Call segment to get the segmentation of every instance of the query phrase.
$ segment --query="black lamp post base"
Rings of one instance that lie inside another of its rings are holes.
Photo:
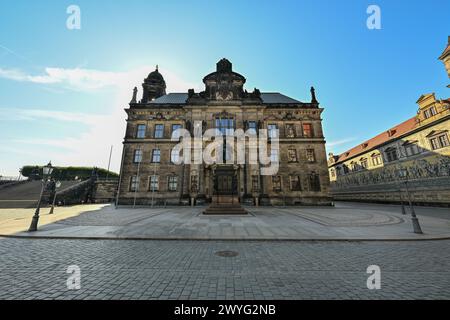
[[[33,232],[37,231],[37,229],[39,217],[35,215],[36,216],[33,216],[31,224],[28,230],[28,232]]]
[[[422,230],[421,228],[417,217],[412,217],[412,221],[414,232],[415,233],[419,234],[423,234]]]

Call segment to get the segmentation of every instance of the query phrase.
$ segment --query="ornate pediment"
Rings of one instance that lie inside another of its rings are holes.
[[[427,138],[432,137],[436,135],[442,134],[447,132],[449,130],[433,130],[427,135],[426,136]]]

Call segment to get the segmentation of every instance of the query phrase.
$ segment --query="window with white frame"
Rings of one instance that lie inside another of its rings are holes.
[[[179,162],[180,158],[180,150],[176,149],[172,149],[171,152],[171,162],[174,163],[174,164]]]
[[[268,124],[267,128],[268,132],[268,137],[271,138],[277,138],[278,136],[278,128],[276,124]]]
[[[130,179],[130,191],[133,192],[138,191],[139,189],[139,181],[138,176],[132,176]]]
[[[173,124],[172,127],[172,136],[170,136],[174,139],[179,139],[180,135],[180,133],[175,130],[177,130],[182,128],[182,125],[180,124]]]
[[[430,142],[432,150],[434,150],[439,149],[444,147],[449,146],[449,140],[446,132],[442,134],[436,135],[430,138]]]
[[[419,147],[416,142],[409,142],[404,145],[406,155],[408,156],[412,156],[420,153],[420,151]]]
[[[398,160],[398,157],[397,148],[393,147],[390,147],[385,150],[385,152],[386,158],[388,162],[390,162]]]
[[[371,159],[372,157],[372,164],[375,166],[382,164],[382,159],[380,154],[372,154]]]
[[[154,138],[163,138],[164,134],[164,125],[162,124],[156,124],[155,127]]]
[[[160,163],[161,157],[161,153],[160,149],[153,149],[152,152],[152,162],[155,163]]]
[[[315,157],[315,153],[314,149],[307,149],[306,152],[306,160],[309,162],[314,162],[316,161]]]
[[[159,189],[159,176],[157,175],[152,175],[151,177],[150,175],[149,187],[149,191],[158,191]]]
[[[177,190],[178,178],[177,176],[169,176],[168,179],[168,190],[171,191],[175,191]]]
[[[138,124],[137,128],[136,137],[137,138],[145,138],[146,132],[146,125],[144,124]]]
[[[140,163],[142,161],[143,151],[140,149],[136,149],[134,152],[133,162],[136,163]]]

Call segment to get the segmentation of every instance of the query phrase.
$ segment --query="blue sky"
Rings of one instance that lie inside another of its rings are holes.
[[[50,160],[56,165],[88,165],[107,166],[110,145],[114,145],[112,169],[118,171],[125,124],[125,108],[131,97],[132,87],[141,85],[142,79],[159,64],[170,92],[185,91],[191,87],[201,89],[203,76],[214,70],[216,62],[224,56],[233,62],[233,69],[247,77],[247,89],[256,87],[263,91],[278,91],[300,100],[310,100],[309,89],[312,84],[323,107],[324,129],[328,144],[327,149],[338,153],[414,115],[417,108],[415,102],[422,93],[435,92],[440,99],[448,97],[448,78],[442,63],[437,58],[445,47],[450,30],[450,0],[420,1],[213,1],[15,1],[3,0],[0,5],[0,175],[16,175],[21,166],[27,164],[43,164]],[[381,8],[381,30],[369,30],[366,26],[367,8],[372,3]],[[66,29],[67,8],[72,3],[81,8],[81,30]]]

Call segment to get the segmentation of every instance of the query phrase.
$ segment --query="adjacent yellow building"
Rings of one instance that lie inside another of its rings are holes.
[[[436,98],[434,93],[421,95],[417,102],[419,108],[415,116],[393,127],[339,155],[329,154],[328,162],[331,185],[331,192],[335,200],[367,201],[374,202],[398,202],[407,200],[407,188],[414,203],[450,206],[450,98],[440,100]],[[449,44],[441,57],[450,76],[450,47]]]

